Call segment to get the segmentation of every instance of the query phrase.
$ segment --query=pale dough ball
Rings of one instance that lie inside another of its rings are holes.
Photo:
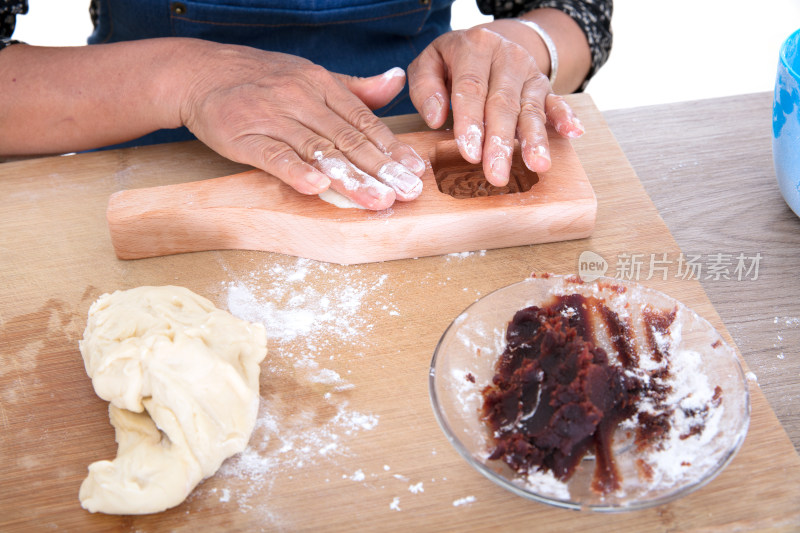
[[[345,196],[331,189],[327,189],[318,195],[320,199],[337,207],[342,208],[351,208],[364,209],[366,208],[356,203]]]
[[[80,347],[86,370],[99,397],[110,402],[109,413],[118,444],[117,457],[112,461],[99,461],[89,465],[89,474],[81,486],[79,496],[82,506],[92,512],[115,514],[140,514],[158,512],[180,504],[200,481],[216,472],[226,458],[244,450],[255,425],[259,400],[259,364],[266,355],[266,336],[263,326],[243,321],[216,307],[208,300],[182,287],[138,287],[103,295],[90,308],[88,321]]]

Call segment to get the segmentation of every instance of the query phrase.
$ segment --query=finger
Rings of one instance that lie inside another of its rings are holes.
[[[381,210],[389,208],[395,202],[396,196],[395,190],[365,173],[350,162],[339,152],[335,150],[327,154],[318,151],[315,156],[314,166],[327,175],[331,177],[331,188],[356,203],[372,210]]]
[[[577,138],[584,134],[585,130],[581,122],[567,103],[562,96],[551,93],[547,96],[545,104],[547,121],[552,125],[558,133],[564,137],[572,139]]]
[[[483,150],[483,167],[485,176],[490,183],[497,186],[505,186],[508,182],[510,173],[516,129],[521,107],[521,95],[524,84],[530,72],[536,70],[529,54],[523,48],[509,44],[498,48],[493,62],[489,86],[489,94],[486,100],[485,114],[486,120],[486,140]]]
[[[479,43],[467,53],[467,48],[454,53],[450,67],[452,74],[452,88],[451,96],[453,112],[454,132],[459,151],[466,160],[472,163],[477,163],[481,161],[484,133],[484,115],[492,58],[490,54],[488,43]],[[492,32],[482,29],[477,31],[487,33],[478,35],[485,41],[498,37]]]
[[[522,91],[521,107],[517,130],[517,136],[520,140],[523,161],[529,169],[535,172],[544,172],[550,169],[551,163],[546,125],[545,102],[551,89],[548,79],[541,72],[525,81]]]
[[[409,87],[409,95],[412,102],[428,126],[433,129],[441,128],[447,118],[449,103],[447,84],[447,70],[442,57],[437,49],[433,46],[428,46],[411,64],[408,69]]]
[[[283,140],[298,154],[330,179],[330,188],[359,204],[370,209],[379,210],[388,208],[403,194],[394,188],[406,189],[403,184],[383,183],[354,164],[336,145],[334,141],[302,126],[286,128]],[[417,181],[421,191],[421,182],[419,178],[400,165],[378,152],[384,161],[397,166],[411,179]],[[326,120],[337,120],[335,114],[327,113],[335,118]],[[367,141],[365,145],[375,149]]]
[[[285,143],[263,135],[250,135],[239,140],[241,153],[252,154],[259,154],[258,160],[248,162],[256,167],[261,169],[276,177],[299,192],[305,194],[319,194],[328,188],[331,184],[331,180],[327,175],[305,161],[289,146]]]
[[[319,135],[333,140],[338,149],[360,168],[376,176],[379,169],[392,159],[417,176],[421,176],[426,171],[425,163],[412,147],[398,140],[389,128],[358,100],[355,95],[339,84],[325,92],[326,104],[333,113],[326,113],[322,110],[317,112],[314,120],[310,122]]]
[[[402,68],[395,67],[379,75],[365,78],[350,76],[342,74],[333,74],[344,86],[354,94],[366,105],[371,109],[378,109],[390,103],[404,87],[406,79],[406,75]]]
[[[329,187],[357,203],[369,209],[380,210],[390,207],[396,199],[396,194],[392,188],[382,183],[355,167],[342,153],[338,151],[330,140],[321,137],[298,123],[291,127],[282,127],[283,134],[281,138],[276,139],[263,135],[250,135],[238,141],[238,149],[250,154],[261,154],[261,158],[252,164],[274,175],[300,192],[306,194],[319,194]]]
[[[350,162],[363,172],[375,177],[381,182],[393,189],[397,200],[408,201],[417,198],[422,190],[422,182],[418,176],[425,172],[425,164],[412,148],[396,139],[387,126],[357,100],[353,94],[343,89],[342,100],[330,108],[321,107],[311,111],[308,123],[313,125],[313,131],[318,135],[304,139],[296,137],[288,142],[294,146],[299,146],[299,152],[306,158],[312,157],[316,159],[315,153],[322,152],[328,159],[334,149],[342,154],[343,158],[334,158]],[[320,139],[328,139],[333,146],[320,145]],[[348,102],[352,107],[345,107]],[[346,118],[340,115],[346,113]]]
[[[342,154],[342,158],[353,164],[357,168],[393,189],[398,200],[407,201],[417,198],[422,190],[422,182],[418,176],[383,152],[377,149],[369,139],[369,131],[363,132],[356,129],[336,115],[331,114],[325,117],[321,117],[316,122],[320,127],[320,134],[330,139],[333,148]],[[331,148],[320,150],[315,150],[314,154],[320,151],[325,154],[331,154]],[[308,153],[308,149],[304,149],[304,153]]]

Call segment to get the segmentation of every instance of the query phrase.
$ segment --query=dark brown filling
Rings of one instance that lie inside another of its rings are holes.
[[[649,349],[652,360],[663,364],[646,372],[639,368],[639,356],[630,324],[596,298],[573,294],[555,297],[542,308],[534,306],[518,311],[508,325],[505,350],[497,362],[492,383],[483,390],[482,415],[491,430],[494,446],[489,459],[503,461],[520,474],[550,470],[558,480],[568,481],[580,462],[591,451],[596,456],[592,490],[604,494],[618,490],[621,481],[612,452],[613,437],[620,423],[629,418],[634,419],[633,444],[638,451],[661,448],[672,429],[672,417],[676,409],[681,409],[688,428],[679,435],[680,439],[687,439],[703,431],[711,409],[721,405],[723,392],[718,385],[709,403],[701,408],[687,409],[670,403],[672,372],[670,361],[670,340],[659,342],[657,338],[668,335],[678,309],[664,310],[646,306],[642,313],[646,345],[639,349]],[[605,351],[595,344],[593,326],[603,327],[620,364],[611,364]],[[652,467],[639,458],[636,464],[639,475],[646,480],[652,477]],[[607,286],[623,293],[626,288]]]
[[[591,341],[590,323],[586,319],[587,300],[578,294],[558,298],[553,305],[543,308],[534,306],[518,311],[509,324],[506,335],[507,347],[498,361],[492,384],[484,389],[482,415],[493,433],[494,447],[489,459],[503,461],[516,471],[522,474],[539,470],[551,471],[559,480],[566,481],[571,477],[579,463],[588,452],[595,452],[596,464],[592,489],[603,494],[619,489],[620,481],[612,452],[613,436],[620,422],[634,415],[643,386],[639,379],[625,373],[623,367],[610,364],[606,352]],[[624,362],[630,364],[636,358],[628,344],[618,344]],[[602,313],[617,334],[624,325],[619,319],[608,320],[610,312],[603,308]]]

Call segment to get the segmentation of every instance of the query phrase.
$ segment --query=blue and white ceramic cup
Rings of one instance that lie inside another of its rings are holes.
[[[773,109],[773,138],[772,147],[774,163],[777,179],[782,195],[791,209],[800,217],[800,92],[798,88],[800,81],[800,29],[787,38],[781,47],[774,92]]]

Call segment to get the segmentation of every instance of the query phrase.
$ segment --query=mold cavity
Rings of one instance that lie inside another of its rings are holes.
[[[430,156],[431,164],[439,190],[457,199],[492,196],[526,192],[539,180],[538,175],[526,167],[522,159],[519,143],[515,140],[509,183],[503,187],[497,187],[489,183],[486,179],[481,164],[473,164],[463,159],[460,154],[455,140],[437,142]]]

